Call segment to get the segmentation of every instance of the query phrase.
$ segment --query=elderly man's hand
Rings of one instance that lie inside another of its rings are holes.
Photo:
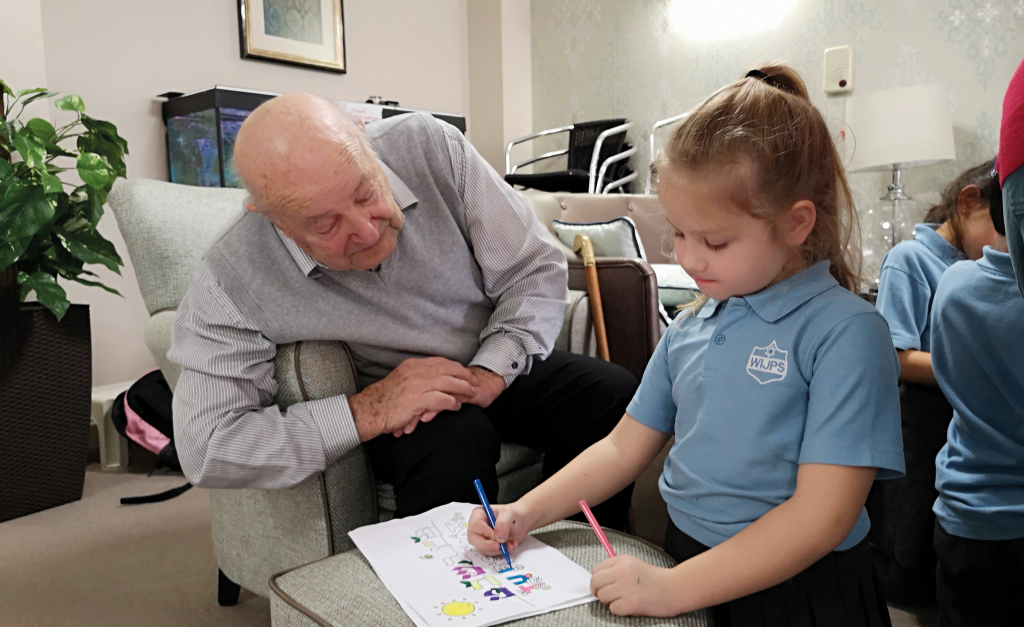
[[[352,396],[348,400],[361,441],[367,441],[385,433],[397,435],[411,432],[419,422],[426,422],[434,418],[439,412],[447,410],[455,411],[461,408],[462,403],[476,397],[481,382],[475,373],[456,362],[439,357],[420,359],[407,359],[382,380],[369,386],[361,392]]]
[[[468,369],[473,372],[476,376],[478,383],[474,388],[474,395],[463,402],[480,406],[482,408],[487,408],[506,388],[504,378],[490,371],[478,366],[470,366]]]

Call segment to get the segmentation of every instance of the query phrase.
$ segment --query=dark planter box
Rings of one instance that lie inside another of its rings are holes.
[[[16,332],[15,336],[5,338],[0,381],[0,522],[19,517],[80,499],[82,495],[89,440],[91,385],[91,337],[88,305],[72,305],[59,324],[49,310],[35,303],[26,303],[19,308],[17,324],[2,324],[5,333]]]

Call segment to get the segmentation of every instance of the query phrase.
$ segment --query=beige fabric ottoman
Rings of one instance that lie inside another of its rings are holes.
[[[331,557],[275,575],[270,581],[272,623],[274,627],[414,626],[357,548]],[[596,625],[613,625],[627,627],[706,627],[710,624],[709,613],[705,610],[669,619],[618,617],[611,614],[605,605],[595,602],[504,624],[520,627],[570,627]],[[607,556],[591,528],[586,524],[564,521],[537,530],[533,536],[557,549],[589,571]],[[638,538],[607,530],[608,537],[617,554],[630,554],[656,565],[668,567],[675,564],[674,560],[659,548]]]

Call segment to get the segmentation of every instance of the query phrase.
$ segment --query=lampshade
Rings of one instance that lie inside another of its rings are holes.
[[[908,168],[935,164],[955,160],[955,148],[948,96],[944,87],[936,84],[884,90],[850,98],[846,105],[846,123],[853,138],[855,147],[850,170],[854,172],[888,171],[894,168]]]

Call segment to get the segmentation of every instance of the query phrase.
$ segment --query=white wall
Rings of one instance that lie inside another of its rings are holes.
[[[369,95],[380,95],[410,107],[467,114],[469,107],[466,0],[344,0],[344,9],[348,73],[344,75],[239,58],[237,0],[0,0],[5,32],[0,39],[0,76],[9,77],[14,88],[44,84],[54,90],[81,95],[91,115],[113,122],[128,142],[131,154],[127,160],[129,178],[167,179],[164,129],[155,95],[168,91],[190,92],[217,85],[281,92],[306,91],[335,100],[364,100]],[[155,365],[141,338],[147,314],[137,287],[129,258],[122,278],[100,269],[102,279],[125,295],[125,299],[76,285],[66,286],[73,301],[92,304],[94,386],[134,378]],[[126,251],[113,217],[107,214],[98,227],[126,258]]]

